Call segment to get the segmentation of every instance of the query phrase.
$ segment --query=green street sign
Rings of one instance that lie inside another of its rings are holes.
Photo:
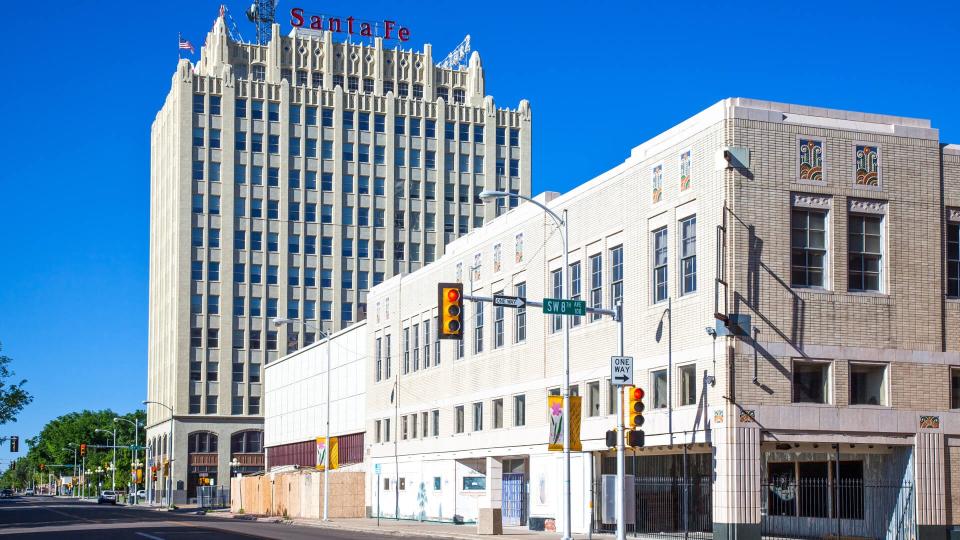
[[[134,451],[143,450],[145,447],[146,446],[138,445],[129,445],[129,449]]]
[[[556,299],[545,298],[543,301],[543,313],[550,314],[577,316],[586,316],[586,302],[582,300]]]

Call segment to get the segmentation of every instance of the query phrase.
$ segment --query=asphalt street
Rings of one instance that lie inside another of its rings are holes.
[[[71,499],[61,499],[49,497],[19,497],[0,500],[0,537],[39,539],[67,539],[78,538],[102,540],[115,539],[148,540],[200,539],[209,540],[261,538],[284,540],[343,540],[359,538],[381,539],[397,537],[393,536],[368,535],[350,531],[339,531],[315,527],[212,517],[176,512],[164,512],[138,507],[103,505]]]

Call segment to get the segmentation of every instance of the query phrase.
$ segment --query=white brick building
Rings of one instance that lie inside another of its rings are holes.
[[[822,109],[735,98],[724,100],[635,148],[625,162],[565,194],[545,193],[538,200],[570,216],[571,295],[606,308],[623,294],[626,354],[636,357],[635,378],[647,391],[646,446],[626,460],[636,493],[629,500],[630,527],[642,532],[698,532],[724,539],[796,534],[938,538],[960,517],[960,413],[960,344],[957,331],[960,317],[960,148],[941,144],[927,120]],[[372,288],[368,299],[367,437],[369,464],[381,466],[381,513],[415,518],[475,520],[481,507],[503,507],[504,522],[560,528],[561,454],[547,452],[547,396],[562,384],[561,337],[554,319],[531,307],[524,312],[468,303],[463,344],[436,340],[436,283],[461,280],[467,291],[486,296],[501,292],[536,299],[558,296],[562,243],[552,221],[533,205],[525,204],[451,244],[435,263]],[[583,398],[582,452],[573,459],[573,531],[583,534],[591,525],[590,496],[595,529],[605,529],[601,478],[615,469],[603,435],[615,425],[608,358],[617,352],[616,323],[589,317],[575,322],[571,335],[572,389]],[[370,474],[368,500],[375,501],[377,485]]]

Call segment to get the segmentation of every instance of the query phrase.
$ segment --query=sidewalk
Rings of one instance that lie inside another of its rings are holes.
[[[525,527],[503,527],[504,534],[499,536],[478,535],[476,524],[455,525],[451,523],[421,522],[413,520],[397,520],[381,518],[379,528],[375,518],[349,518],[332,520],[328,522],[310,519],[285,519],[278,517],[258,517],[227,512],[210,512],[206,516],[222,518],[254,519],[258,521],[287,523],[297,525],[335,529],[361,533],[365,532],[391,535],[405,537],[409,536],[463,540],[489,540],[493,538],[527,540],[556,540],[560,538],[560,533],[532,531]],[[599,535],[593,534],[594,538],[609,537],[608,535]]]

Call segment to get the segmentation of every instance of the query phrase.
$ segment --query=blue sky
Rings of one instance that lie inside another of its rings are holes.
[[[724,97],[740,96],[854,110],[931,118],[945,142],[960,142],[958,7],[952,3],[823,2],[809,4],[778,2],[502,2],[434,2],[282,0],[278,11],[284,34],[289,30],[289,8],[374,20],[390,18],[411,29],[410,47],[433,43],[437,61],[469,32],[486,68],[487,90],[500,106],[515,107],[522,98],[531,100],[534,117],[534,191],[564,191],[623,161],[632,147]],[[4,163],[0,170],[0,341],[36,399],[15,424],[0,427],[0,434],[31,437],[51,418],[76,409],[109,407],[125,412],[137,407],[146,393],[150,125],[167,92],[177,57],[177,32],[200,46],[217,13],[219,3],[210,1],[121,2],[59,1],[42,4],[18,3],[5,6],[8,55],[0,98]],[[249,40],[254,33],[242,14],[248,2],[228,1],[243,35]],[[10,458],[4,446],[0,460]]]

